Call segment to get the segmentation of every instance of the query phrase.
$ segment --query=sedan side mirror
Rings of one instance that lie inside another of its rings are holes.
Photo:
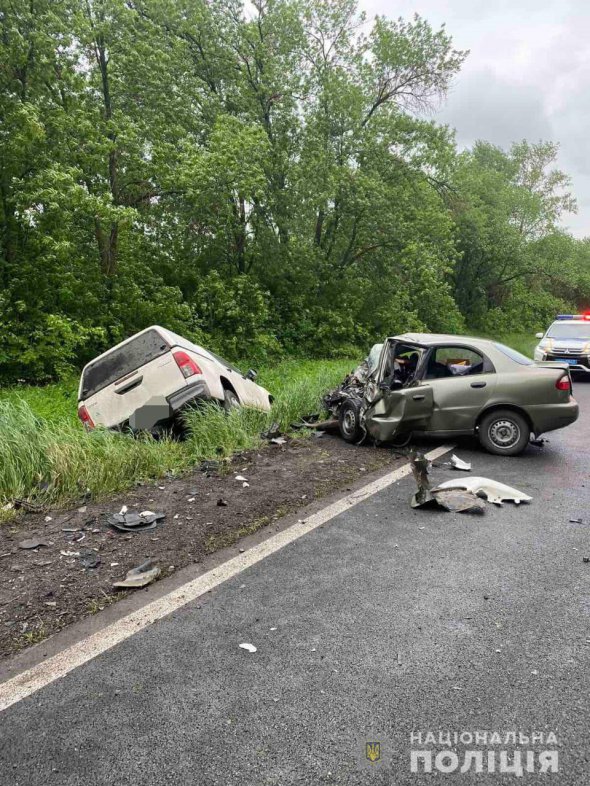
[[[257,373],[254,369],[249,369],[246,375],[246,379],[253,381],[257,378]]]
[[[545,334],[541,332],[537,332],[535,335],[536,338],[538,339],[542,339],[544,335]]]

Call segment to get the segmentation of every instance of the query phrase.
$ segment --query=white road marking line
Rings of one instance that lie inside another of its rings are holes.
[[[48,659],[0,684],[0,712],[27,697],[132,636],[139,631],[173,612],[315,529],[319,526],[377,493],[411,473],[411,465],[408,463],[329,505],[301,522],[288,528],[158,599],[135,611]],[[453,446],[441,446],[426,454],[427,459],[434,460],[451,450]]]

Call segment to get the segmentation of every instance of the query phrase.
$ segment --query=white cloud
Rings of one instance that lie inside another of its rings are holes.
[[[525,138],[531,141],[545,139],[560,143],[559,166],[573,178],[573,190],[579,202],[579,214],[568,216],[564,222],[578,236],[590,236],[590,46],[590,2],[586,0],[437,0],[400,0],[393,5],[385,0],[360,0],[361,6],[371,16],[378,14],[408,18],[417,12],[437,28],[444,22],[457,48],[470,49],[470,54],[445,103],[437,113],[437,118],[456,127],[459,145],[466,146],[481,138],[503,146]]]

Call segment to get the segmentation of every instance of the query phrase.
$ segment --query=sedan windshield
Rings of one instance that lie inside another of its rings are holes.
[[[567,339],[590,340],[590,321],[583,323],[573,323],[565,322],[556,322],[552,324],[547,334],[548,338]]]

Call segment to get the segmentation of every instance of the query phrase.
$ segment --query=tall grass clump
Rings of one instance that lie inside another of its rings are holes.
[[[185,418],[189,433],[186,445],[195,461],[217,457],[227,457],[240,450],[252,448],[259,444],[261,433],[277,422],[282,431],[289,431],[292,423],[311,413],[323,413],[322,398],[328,389],[337,385],[351,368],[351,361],[328,361],[321,363],[314,361],[288,361],[280,364],[275,369],[262,369],[257,381],[273,393],[274,401],[269,413],[246,408],[236,409],[227,414],[216,404],[206,404],[189,411]]]
[[[135,481],[161,476],[167,472],[185,468],[188,463],[180,444],[166,440],[157,443],[150,437],[135,439],[128,435],[99,430],[89,433],[85,432],[80,425],[66,420],[57,425],[35,415],[25,401],[0,401],[0,505],[23,497],[45,502],[53,502],[77,499],[88,491],[95,496],[111,493],[127,487]]]

